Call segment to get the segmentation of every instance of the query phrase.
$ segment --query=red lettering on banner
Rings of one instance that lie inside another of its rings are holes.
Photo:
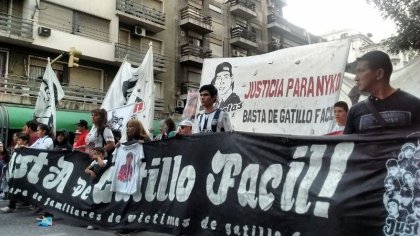
[[[341,81],[342,73],[338,73],[336,74],[322,75],[305,77],[291,78],[287,79],[287,86],[284,94],[284,79],[279,79],[263,80],[253,81],[249,82],[249,90],[244,96],[245,99],[269,98],[276,97],[310,97],[330,95],[335,93],[340,90]]]

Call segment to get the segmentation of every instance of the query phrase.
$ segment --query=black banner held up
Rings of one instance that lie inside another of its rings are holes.
[[[23,149],[16,151],[13,161],[12,197],[62,213],[104,228],[140,231],[145,230],[175,234],[198,235],[395,235],[415,235],[419,234],[420,204],[416,206],[416,195],[420,190],[420,152],[417,143],[420,136],[409,131],[404,132],[365,136],[315,137],[273,136],[238,133],[209,134],[178,138],[144,144],[143,148],[146,159],[138,163],[137,190],[132,196],[111,192],[112,177],[116,167],[109,167],[99,180],[93,180],[83,171],[90,161],[86,154],[78,152],[60,152]],[[407,199],[405,188],[411,191],[411,200]],[[389,182],[386,176],[393,176]]]

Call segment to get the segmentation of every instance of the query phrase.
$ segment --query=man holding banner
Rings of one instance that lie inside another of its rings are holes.
[[[360,91],[370,92],[370,96],[366,100],[355,105],[350,110],[348,116],[344,134],[359,133],[381,128],[400,127],[409,126],[415,124],[420,124],[420,99],[402,90],[391,87],[390,83],[390,79],[393,68],[390,58],[387,54],[381,51],[372,51],[365,54],[361,57],[357,59],[356,74],[355,80]]]

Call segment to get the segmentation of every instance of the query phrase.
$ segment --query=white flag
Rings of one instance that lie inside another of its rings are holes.
[[[48,63],[46,67],[45,73],[44,73],[35,107],[34,118],[39,122],[48,125],[51,129],[53,133],[55,133],[56,125],[56,105],[64,96],[64,92],[51,66],[50,60],[48,58]]]
[[[125,105],[128,99],[131,94],[132,89],[137,81],[137,76],[133,76],[136,69],[132,68],[130,63],[124,60],[121,65],[108,90],[105,96],[101,107],[108,111]]]
[[[151,42],[149,48],[142,63],[138,69],[137,74],[139,79],[138,79],[136,84],[132,91],[130,98],[128,100],[127,104],[143,104],[136,107],[139,109],[134,109],[138,120],[140,120],[145,128],[149,130],[152,129],[153,120],[154,116],[154,108],[155,90],[153,68],[153,50]]]
[[[127,122],[131,119],[137,119],[137,113],[143,110],[144,108],[144,103],[142,102],[138,102],[140,103],[135,103],[123,106],[107,111],[108,123],[110,128],[113,130],[121,132],[121,142],[127,141],[126,140],[126,128]]]

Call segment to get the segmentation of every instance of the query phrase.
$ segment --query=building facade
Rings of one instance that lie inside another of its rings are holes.
[[[181,107],[189,88],[199,88],[203,59],[214,57],[232,57],[256,55],[284,48],[318,42],[322,39],[307,32],[306,30],[292,24],[283,18],[282,9],[287,4],[285,0],[110,0],[6,0],[0,2],[0,103],[34,106],[39,88],[40,78],[44,73],[48,58],[52,59],[73,47],[82,52],[78,67],[69,67],[67,56],[63,57],[52,65],[67,95],[59,105],[59,109],[76,110],[90,110],[99,106],[121,63],[126,57],[133,66],[139,65],[148,49],[149,42],[153,42],[154,58],[154,70],[156,90],[156,118],[162,118],[172,114]]]

